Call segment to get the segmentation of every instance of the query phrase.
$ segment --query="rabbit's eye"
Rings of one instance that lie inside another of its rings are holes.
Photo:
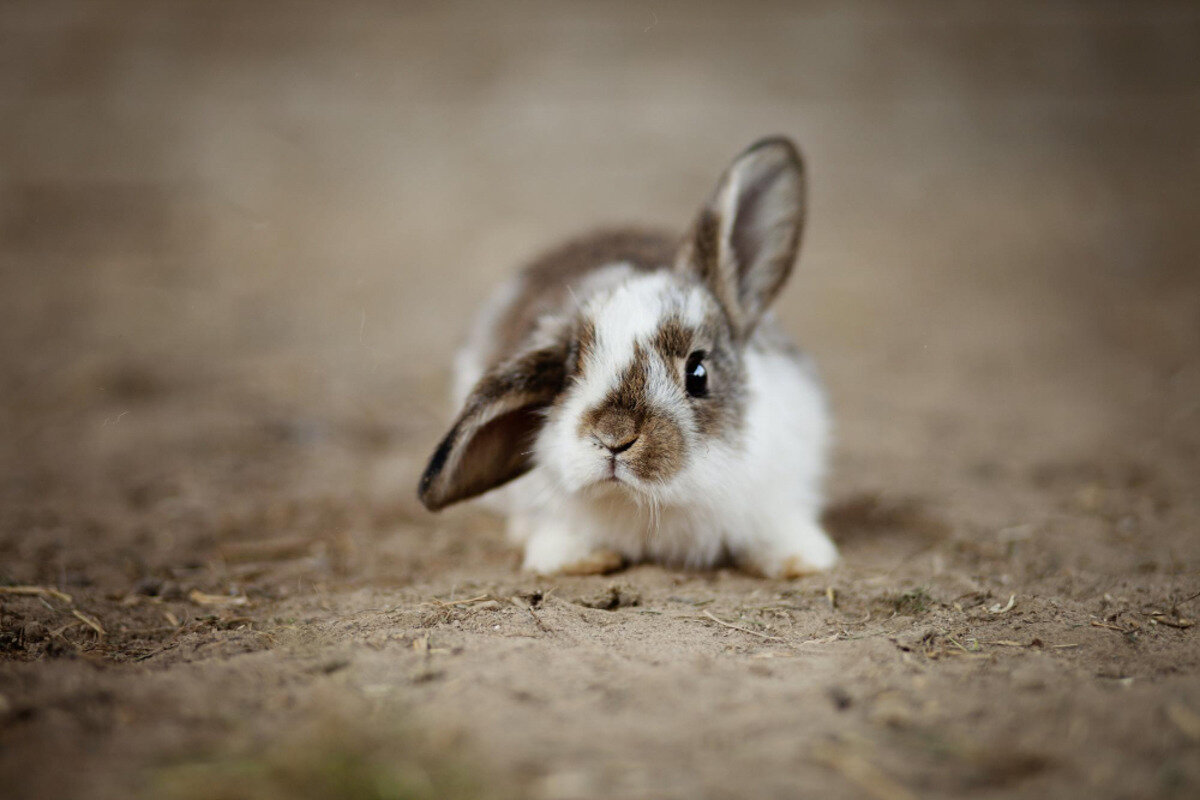
[[[685,367],[685,387],[688,394],[693,397],[704,397],[707,393],[707,370],[702,362],[706,354],[704,351],[695,351],[689,355]]]

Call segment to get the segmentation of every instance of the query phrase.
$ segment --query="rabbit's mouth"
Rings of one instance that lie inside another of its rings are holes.
[[[598,476],[584,488],[584,493],[596,496],[622,496],[627,497],[641,493],[638,480],[628,465],[618,460],[609,460],[604,473]]]
[[[638,466],[635,460],[623,455],[614,454],[608,458],[606,466],[606,475],[601,481],[608,485],[618,485],[631,492],[637,492],[641,482],[637,473]]]
[[[620,462],[619,458],[614,455],[609,459],[608,466],[608,474],[605,481],[622,483],[621,472],[627,472],[628,468]]]

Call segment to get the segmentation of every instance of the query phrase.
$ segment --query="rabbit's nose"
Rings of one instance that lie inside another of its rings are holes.
[[[637,441],[641,432],[639,421],[631,415],[609,409],[607,409],[592,419],[586,435],[598,447],[606,448],[613,455],[626,451]]]
[[[638,440],[638,435],[634,434],[625,441],[598,433],[595,438],[606,448],[614,455],[621,453],[629,449]]]

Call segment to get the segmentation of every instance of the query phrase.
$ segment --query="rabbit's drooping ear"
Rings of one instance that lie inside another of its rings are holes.
[[[795,260],[805,216],[805,180],[802,160],[795,146],[785,138],[777,137],[761,140],[740,155],[722,177],[712,197],[706,203],[679,254],[676,268],[696,274],[713,292],[726,311],[737,335],[747,337],[786,281]]]
[[[518,477],[533,467],[531,448],[537,433],[544,421],[544,411],[563,388],[566,372],[566,345],[554,345],[519,355],[499,365],[481,378],[472,391],[452,428],[434,452],[418,486],[418,497],[425,506],[433,511],[480,494]]]

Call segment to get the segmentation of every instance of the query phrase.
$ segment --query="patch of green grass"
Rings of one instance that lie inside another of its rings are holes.
[[[928,612],[935,602],[927,590],[923,587],[918,587],[897,595],[885,596],[885,601],[896,614],[910,616],[919,616]]]
[[[145,796],[167,800],[460,800],[495,796],[495,792],[487,791],[461,758],[446,745],[440,750],[406,731],[370,730],[341,721],[325,722],[303,734],[286,736],[254,752],[218,754],[207,758],[179,763],[157,771]]]

